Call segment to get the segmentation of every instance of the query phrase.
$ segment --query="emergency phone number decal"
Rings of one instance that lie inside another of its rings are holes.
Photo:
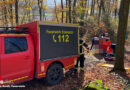
[[[51,34],[52,35],[52,39],[54,43],[63,43],[61,42],[65,43],[69,43],[70,39],[70,35],[73,35],[75,33],[73,31],[69,31],[57,30],[46,30],[46,31],[47,34]]]

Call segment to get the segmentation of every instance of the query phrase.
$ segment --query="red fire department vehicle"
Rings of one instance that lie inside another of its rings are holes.
[[[111,44],[110,36],[109,38],[108,33],[105,37],[105,35],[99,38],[99,50],[101,54],[103,54],[105,59],[110,60],[114,60],[115,56],[115,54],[116,44],[112,43]]]
[[[48,84],[53,85],[57,84],[58,83],[62,80],[64,72],[63,74],[64,69],[66,71],[74,67],[74,63],[75,63],[77,58],[79,55],[79,40],[78,35],[79,37],[78,25],[63,24],[49,23],[39,21],[35,21],[27,24],[20,25],[16,27],[1,27],[0,30],[0,85],[13,84],[15,84],[31,80],[34,78],[38,78],[39,79],[45,77]]]

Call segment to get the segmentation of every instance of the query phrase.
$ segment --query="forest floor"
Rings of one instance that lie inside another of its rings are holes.
[[[130,70],[126,70],[126,72],[120,72],[112,73],[108,73],[111,69],[111,68],[99,66],[98,64],[101,63],[114,64],[114,61],[105,61],[103,57],[99,55],[86,55],[85,66],[85,72],[83,73],[76,74],[72,73],[71,75],[67,75],[59,84],[53,86],[49,86],[45,83],[43,79],[29,81],[25,83],[23,83],[21,84],[26,86],[25,90],[80,90],[78,89],[82,90],[85,85],[88,84],[89,81],[102,80],[104,84],[110,88],[110,90],[124,90],[124,88],[126,88],[125,90],[130,90]],[[125,66],[130,66],[130,45],[125,47]],[[20,89],[23,90],[23,88]]]

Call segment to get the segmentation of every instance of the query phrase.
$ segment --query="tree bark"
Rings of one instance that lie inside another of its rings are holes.
[[[71,0],[69,0],[69,23],[71,23]]]
[[[75,9],[77,0],[74,0],[73,5],[73,23],[76,23],[76,13]]]
[[[35,19],[35,8],[33,8],[32,10],[32,14],[34,21]]]
[[[81,14],[82,14],[81,18],[80,18],[83,22],[84,20],[85,14],[85,10],[86,4],[85,6],[86,2],[83,1],[85,0],[82,0],[81,5],[83,9]]]
[[[127,28],[128,18],[129,10],[130,0],[121,0],[121,2],[119,14],[119,18],[118,31],[117,39],[116,54],[116,59],[113,70],[116,71],[117,70],[124,71],[125,70],[124,67],[124,52],[125,38]]]
[[[67,12],[68,12],[67,8],[68,6],[68,2],[67,1],[69,0],[66,0],[66,24],[68,21],[68,17]]]
[[[107,3],[108,8],[107,6],[108,10],[107,8],[109,14],[111,14],[110,3],[111,5],[111,0]]]
[[[3,7],[4,13],[4,23],[7,27],[8,26],[7,15],[7,9],[5,3],[4,4],[4,9]],[[4,1],[6,0],[2,0]]]
[[[94,13],[94,2],[96,1],[92,0],[91,3],[91,10],[90,15],[92,16]]]
[[[101,12],[101,8],[102,0],[100,0],[99,9],[98,21],[98,25],[100,22]]]
[[[100,23],[100,19],[102,11],[104,13],[105,13],[104,0],[100,0],[99,10],[99,14],[98,17],[99,15],[98,21],[98,25]]]
[[[88,3],[87,4],[88,0],[85,0],[85,9],[87,9]],[[88,15],[88,10],[85,10],[85,14],[86,20]]]
[[[93,5],[93,16],[95,12],[95,5],[96,1],[94,0]]]
[[[115,20],[117,16],[117,14],[118,8],[117,10],[118,4],[118,0],[115,0],[115,12],[114,10],[115,14]]]
[[[20,24],[19,23],[19,19],[18,10],[18,0],[16,0],[15,5],[15,13],[16,25]]]
[[[10,19],[11,23],[11,26],[13,26],[13,8],[11,4],[10,7],[10,17],[11,21]]]
[[[42,15],[43,17],[42,13],[43,1],[44,0],[38,0],[38,5],[40,17],[40,20],[42,20]]]
[[[61,4],[62,12],[62,20],[61,20],[63,24],[64,20],[64,13],[63,8],[64,10],[63,4],[63,0],[61,0]]]
[[[69,9],[68,10],[69,5],[68,4],[68,0],[66,0],[66,23],[68,23],[68,19]]]
[[[54,0],[55,6],[55,11],[57,22],[59,22],[57,13],[57,9],[56,0]]]

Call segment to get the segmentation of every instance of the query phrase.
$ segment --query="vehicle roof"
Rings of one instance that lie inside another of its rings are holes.
[[[6,33],[8,34],[0,34],[0,36],[26,36],[30,34],[17,34],[13,33],[15,34],[11,33],[12,34],[8,33],[10,34]]]

